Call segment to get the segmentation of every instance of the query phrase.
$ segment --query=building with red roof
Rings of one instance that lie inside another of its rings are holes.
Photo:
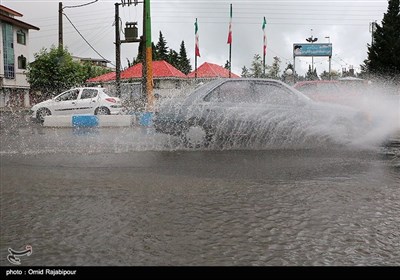
[[[167,78],[186,78],[186,75],[167,62],[163,60],[164,61],[153,61],[153,77],[154,79]],[[133,79],[142,78],[142,63],[139,63],[121,72],[121,79]]]
[[[154,91],[161,95],[169,95],[178,90],[178,91],[187,86],[189,82],[186,75],[167,62],[165,61],[153,61],[153,75]],[[142,79],[142,63],[138,63],[128,68],[121,72],[121,93],[124,95],[132,95],[132,91],[135,91],[135,96],[137,96],[138,88],[141,88],[140,83]],[[90,84],[107,83],[111,90],[116,79],[116,72],[113,72],[105,74],[87,80],[86,82]],[[130,91],[128,92],[124,93],[126,91]]]
[[[166,61],[153,61],[153,79],[178,78],[186,78],[186,75],[174,67]],[[121,80],[136,80],[142,78],[142,63],[138,63],[128,68],[121,72]],[[111,73],[107,73],[87,80],[88,83],[109,82],[115,81],[116,77],[116,73],[112,71]]]
[[[209,78],[229,78],[229,70],[216,64],[206,62],[201,65],[201,66],[197,68],[197,78],[202,78],[200,79]],[[195,76],[195,70],[187,75],[187,77],[192,78],[196,77]],[[232,72],[231,73],[231,77],[234,78],[238,78],[240,77]]]
[[[116,77],[116,72],[109,72],[96,77],[91,78],[86,81],[88,83],[97,83],[106,82],[115,81]]]

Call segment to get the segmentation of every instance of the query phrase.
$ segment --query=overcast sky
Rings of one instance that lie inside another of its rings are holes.
[[[292,43],[306,43],[305,39],[311,36],[318,38],[317,43],[333,43],[332,70],[339,70],[353,66],[357,73],[360,66],[367,57],[367,44],[371,42],[370,22],[375,21],[380,24],[388,5],[387,0],[338,0],[334,1],[324,0],[305,1],[297,0],[280,1],[258,0],[247,1],[227,0],[151,0],[152,40],[156,44],[161,30],[167,42],[167,46],[179,52],[180,41],[184,40],[191,63],[194,69],[194,21],[198,18],[200,50],[201,56],[198,60],[198,66],[205,62],[212,62],[223,66],[228,59],[229,49],[227,42],[229,19],[229,4],[233,4],[232,30],[233,34],[232,53],[232,71],[240,75],[243,66],[250,68],[255,53],[262,55],[263,39],[262,22],[265,15],[267,22],[266,30],[267,36],[267,64],[271,64],[275,55],[281,59],[281,69],[285,69],[288,63],[293,63]],[[100,0],[87,6],[70,8],[68,6],[80,5],[94,1],[90,0],[77,1],[63,0],[64,12],[79,31],[98,53],[115,64],[115,51],[114,47],[115,35],[114,19],[115,8],[114,4],[121,1]],[[21,20],[40,28],[40,31],[30,30],[30,61],[34,60],[32,55],[44,47],[45,49],[58,44],[58,0],[0,0],[1,4],[23,14]],[[101,58],[98,54],[88,46],[65,16],[63,20],[64,44],[73,55],[82,57]],[[120,15],[122,27],[129,21],[139,21],[139,37],[142,32],[142,20],[143,4],[120,7]],[[127,67],[127,57],[130,61],[137,55],[138,43],[122,44],[121,61],[123,67]],[[304,74],[311,63],[311,57],[297,57],[296,62],[297,73]],[[314,58],[314,63],[319,75],[324,70],[328,70],[328,58]],[[120,39],[125,39],[122,33]]]

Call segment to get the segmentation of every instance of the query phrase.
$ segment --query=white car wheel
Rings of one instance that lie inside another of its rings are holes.
[[[38,121],[41,123],[45,122],[44,121],[44,118],[47,116],[51,115],[51,113],[49,109],[45,108],[40,108],[37,112],[36,114],[37,116]]]
[[[96,115],[109,115],[110,113],[109,109],[105,107],[100,107],[96,109],[95,114]]]

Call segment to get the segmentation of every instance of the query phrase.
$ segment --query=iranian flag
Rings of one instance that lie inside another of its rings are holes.
[[[195,28],[195,56],[198,57],[196,56],[200,57],[199,45],[199,41],[198,26],[197,19],[196,17]]]
[[[263,33],[264,31],[263,40],[263,53],[264,57],[266,55],[267,47],[267,40],[265,26],[266,28],[266,19],[264,16],[262,27]]]
[[[229,27],[229,31],[228,35],[227,44],[232,44],[232,3],[230,6],[230,16]]]

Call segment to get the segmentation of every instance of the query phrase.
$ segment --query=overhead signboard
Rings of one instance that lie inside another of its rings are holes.
[[[332,44],[330,43],[317,43],[319,44],[311,43],[300,43],[296,44],[293,44],[293,55],[296,56],[332,56]]]

